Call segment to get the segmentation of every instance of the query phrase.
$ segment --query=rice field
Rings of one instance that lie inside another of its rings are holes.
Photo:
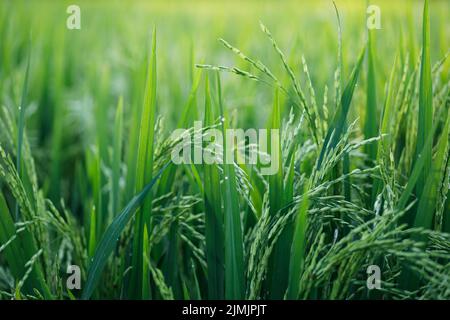
[[[317,299],[321,300],[408,299],[450,299],[450,121],[449,70],[450,17],[448,1],[327,0],[317,1],[110,1],[6,1],[0,1],[0,300],[146,299],[214,300]],[[241,143],[227,133],[238,129],[245,133]],[[182,128],[185,136],[173,135]],[[180,162],[173,159],[182,150]],[[199,154],[202,161],[190,161]]]

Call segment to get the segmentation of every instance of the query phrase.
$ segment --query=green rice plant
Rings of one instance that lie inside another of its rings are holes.
[[[219,169],[213,165],[204,165],[204,191],[205,213],[205,235],[207,262],[208,278],[208,298],[213,299],[224,299],[224,217],[222,211],[222,203],[220,177]],[[205,82],[205,125],[210,126],[214,124],[214,112],[211,100],[208,75],[206,75]]]
[[[121,233],[127,224],[135,214],[137,208],[142,205],[146,197],[162,173],[165,168],[164,166],[159,172],[143,190],[134,197],[114,220],[105,232],[97,247],[89,269],[88,275],[85,289],[84,287],[82,298],[85,299],[89,299],[93,292],[100,278],[102,270],[107,262],[109,256],[113,251]],[[146,226],[145,227],[145,233],[147,233]],[[148,246],[147,242],[144,246]]]
[[[244,299],[244,294],[245,283],[244,276],[244,260],[242,228],[240,216],[239,201],[237,192],[235,171],[234,164],[223,164],[223,188],[224,192],[223,196],[224,210],[225,255],[224,259],[225,267],[225,299]],[[217,74],[217,91],[220,114],[222,126],[221,127],[224,138],[223,147],[224,152],[233,147],[227,147],[233,142],[228,140],[226,133],[227,123],[223,105],[221,83],[219,74]]]
[[[121,205],[120,180],[121,174],[122,142],[123,144],[123,99],[124,98],[120,97],[117,108],[115,117],[114,128],[114,141],[112,161],[112,182],[111,195],[112,203],[111,210],[112,216],[118,212]]]
[[[307,225],[308,225],[307,217],[309,204],[308,197],[305,195],[299,207],[298,214],[296,218],[295,227],[292,244],[291,253],[291,258],[289,268],[289,277],[288,288],[286,294],[286,299],[297,299],[299,294],[300,278],[303,272],[305,266]],[[307,192],[303,193],[307,194]]]
[[[36,246],[36,240],[30,230],[23,226],[14,222],[12,212],[8,207],[5,197],[1,193],[0,202],[2,219],[1,230],[1,251],[5,251],[5,256],[9,264],[14,266],[13,272],[17,280],[15,296],[20,300],[22,289],[24,294],[33,294],[35,290],[42,296],[48,299],[52,297],[45,280],[40,261],[36,262],[34,258],[38,256],[42,253]],[[33,211],[25,190],[21,182],[18,174],[10,158],[6,155],[4,150],[0,146],[0,162],[1,166],[0,173],[3,177],[7,177],[6,183],[15,196],[20,212],[22,212],[22,221],[26,221],[33,218]]]
[[[156,30],[154,27],[152,37],[152,44],[147,73],[146,86],[140,126],[136,175],[136,190],[142,189],[146,181],[151,180],[153,169],[154,135],[156,104]],[[143,251],[144,249],[143,237],[144,227],[151,228],[151,221],[152,199],[150,198],[145,200],[137,214],[135,221],[133,244],[133,252],[130,289],[130,296],[136,298],[149,298],[151,293],[148,287],[149,272],[148,267],[144,262],[144,256],[148,253]]]
[[[392,125],[393,121],[391,115],[393,113],[392,108],[393,104],[394,78],[398,60],[398,55],[396,55],[393,66],[392,66],[388,82],[386,86],[385,97],[381,119],[379,131],[378,135],[382,136],[382,140],[379,142],[376,153],[376,162],[385,165],[385,163],[391,162],[389,158],[390,146],[392,146],[392,138],[388,136],[390,131],[392,130]],[[374,203],[382,185],[382,181],[379,179],[374,179],[374,187],[371,192],[372,196],[371,202]]]
[[[433,214],[436,210],[437,199],[441,188],[446,188],[445,174],[448,161],[449,149],[449,116],[447,115],[447,119],[436,148],[436,153],[432,163],[430,175],[428,176],[418,204],[417,213],[415,217],[414,224],[415,227],[421,227],[431,229],[433,224],[433,219],[439,218]]]
[[[272,136],[272,129],[281,130],[281,114],[280,105],[278,94],[278,90],[275,90],[274,103],[270,119],[270,126],[268,129],[268,139],[271,143],[268,152],[276,157],[280,159],[278,169],[276,174],[269,176],[269,197],[270,215],[275,216],[287,204],[292,201],[292,198],[287,198],[289,194],[285,194],[283,162],[281,158],[282,154],[281,147],[282,149],[281,136],[275,137]],[[292,228],[288,226],[283,232],[274,248],[272,259],[272,272],[268,279],[271,294],[271,298],[278,299],[282,298],[288,284],[288,276],[289,256],[286,254],[292,241]]]
[[[19,108],[19,116],[17,145],[16,168],[20,177],[21,173],[21,164],[23,139],[25,123],[25,113],[27,90],[29,78],[30,63],[31,51],[31,40],[30,40],[28,56],[26,69],[23,87],[21,100]],[[15,211],[15,221],[19,221],[19,208],[17,203]]]
[[[358,60],[351,74],[348,82],[345,87],[341,97],[339,106],[335,113],[323,142],[322,146],[317,162],[317,169],[320,169],[324,158],[331,150],[335,149],[339,141],[345,127],[345,123],[349,110],[354,91],[362,65],[363,60],[366,47],[364,46],[359,55]]]
[[[430,51],[430,26],[429,9],[428,1],[426,0],[424,4],[422,32],[423,36],[420,70],[419,106],[418,130],[417,134],[416,153],[415,158],[417,162],[419,151],[425,159],[425,163],[421,175],[417,184],[417,193],[420,198],[423,191],[431,166],[432,150],[431,151],[432,146],[428,144],[427,149],[423,150],[425,143],[427,133],[431,131],[432,125],[433,113],[432,90]]]
[[[366,139],[377,136],[378,123],[377,118],[377,97],[376,74],[376,70],[374,58],[374,30],[368,30],[367,55],[367,81],[366,94],[367,98],[366,103],[366,109],[364,131],[364,135]],[[366,154],[367,153],[370,160],[374,161],[376,156],[377,144],[371,144],[367,146]]]
[[[79,1],[83,11],[80,31],[64,28],[67,18],[64,3],[0,2],[0,235],[0,299],[344,299],[450,299],[450,237],[450,175],[449,52],[445,34],[450,22],[445,2],[378,1],[382,12],[382,30],[367,30],[367,1],[340,1],[335,4],[289,1],[239,4],[220,2],[188,3],[180,0],[174,7],[160,1],[121,3]],[[269,145],[260,149],[256,163],[246,162],[255,143],[247,139],[239,145],[226,129],[266,129]],[[187,161],[178,165],[172,161],[176,152],[196,151],[200,144],[202,157],[209,151],[217,163]],[[69,265],[79,266],[81,290],[67,286]],[[367,286],[369,267],[375,265],[381,269],[381,288]],[[266,176],[264,156],[277,156],[276,173]],[[223,144],[211,137],[211,129],[218,129],[225,139]],[[184,129],[188,139],[171,135],[175,129]],[[147,32],[149,23],[158,27],[158,42],[155,27],[150,38]]]

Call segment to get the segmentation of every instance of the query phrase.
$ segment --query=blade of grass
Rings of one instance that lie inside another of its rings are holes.
[[[223,195],[225,230],[225,299],[243,299],[245,287],[244,271],[243,239],[238,196],[237,192],[236,179],[234,165],[226,163],[225,158],[224,159]],[[227,146],[230,142],[226,139],[226,129],[227,125],[223,106],[221,89],[220,74],[217,72],[217,88],[218,100],[222,122],[222,132],[224,139],[223,148],[225,157]]]
[[[120,170],[122,151],[123,111],[123,98],[120,96],[117,108],[115,117],[113,145],[112,175],[112,190],[111,194],[112,206],[111,205],[112,210],[111,214],[110,219],[112,219],[114,214],[118,212],[121,205],[120,180]]]
[[[417,160],[414,165],[405,188],[402,193],[398,201],[397,206],[397,210],[404,210],[412,193],[418,182],[420,177],[423,172],[423,168],[426,164],[427,158],[424,156],[429,150],[432,146],[433,142],[433,138],[437,128],[437,121],[433,126],[428,135],[422,150],[417,156]]]
[[[418,161],[419,153],[426,159],[416,186],[416,194],[420,197],[424,188],[431,167],[432,149],[432,144],[428,145],[426,149],[424,149],[427,134],[431,131],[432,125],[433,112],[431,68],[430,55],[430,31],[429,4],[428,0],[425,0],[423,12],[423,22],[422,29],[423,35],[422,52],[420,74],[419,101],[419,111],[418,126],[416,148],[415,161]]]
[[[194,81],[186,104],[184,108],[181,116],[177,126],[179,128],[181,128],[187,125],[190,121],[190,120],[195,119],[194,115],[196,114],[196,99],[197,93],[201,78],[202,73],[202,69],[196,67]]]
[[[377,158],[377,163],[381,163],[381,157],[387,155],[389,151],[388,148],[391,143],[391,139],[388,135],[390,131],[390,127],[392,122],[392,109],[393,103],[391,103],[394,91],[394,81],[395,75],[399,54],[397,54],[394,59],[394,63],[391,70],[388,83],[386,88],[384,105],[383,109],[382,118],[379,131],[380,136],[384,136],[382,140],[378,143]],[[377,196],[383,182],[379,179],[375,179],[374,184],[372,191],[372,195],[371,204],[375,202]]]
[[[272,130],[281,130],[281,113],[278,96],[278,89],[275,89],[274,100],[268,133],[268,141],[270,141],[268,151],[271,155],[271,157],[275,156],[278,160],[278,171],[274,174],[269,176],[269,196],[270,214],[274,216],[279,213],[279,210],[284,207],[283,197],[286,195],[283,186],[284,173],[283,175],[283,164],[281,150],[281,136],[272,136]],[[273,299],[281,299],[285,292],[288,282],[288,275],[289,257],[286,253],[289,249],[292,238],[292,226],[287,226],[282,232],[274,248],[271,258],[271,271],[268,276],[270,291],[270,297]]]
[[[19,109],[19,115],[17,139],[17,144],[16,167],[19,177],[22,177],[21,163],[22,159],[22,148],[24,135],[25,125],[26,100],[28,88],[29,76],[30,67],[31,51],[31,36],[28,44],[27,59],[25,75],[22,91],[22,94]],[[20,217],[19,207],[16,203],[15,212],[15,221],[19,221]]]
[[[303,272],[305,262],[306,248],[306,242],[307,222],[308,224],[307,216],[309,204],[309,200],[307,194],[307,188],[304,189],[302,202],[299,207],[295,224],[295,229],[291,249],[291,257],[289,267],[289,283],[286,295],[286,299],[297,299],[299,295],[300,280]]]
[[[340,102],[339,109],[335,113],[332,121],[325,137],[319,157],[317,163],[317,169],[320,169],[324,157],[330,150],[335,148],[338,143],[342,133],[345,126],[347,115],[348,114],[353,95],[361,68],[364,57],[366,46],[364,46],[361,51],[358,58],[357,62],[350,76],[350,78],[343,92]]]
[[[204,191],[205,213],[205,232],[207,265],[208,283],[208,299],[223,299],[224,295],[224,227],[223,214],[221,206],[220,174],[216,164],[204,164]],[[208,77],[206,74],[205,83],[205,125],[209,126],[214,124],[214,113],[212,108]]]
[[[140,190],[144,185],[146,181],[150,181],[152,175],[153,165],[154,141],[154,134],[156,110],[156,29],[154,27],[152,35],[152,43],[150,56],[148,66],[143,108],[141,118],[139,136],[136,178],[136,190]],[[144,252],[143,239],[144,225],[146,224],[148,229],[151,230],[150,219],[152,207],[152,197],[151,196],[145,200],[136,216],[134,231],[133,247],[130,296],[139,299],[148,294],[148,292],[143,292],[143,288],[144,274],[149,272],[148,267],[144,262]]]
[[[140,192],[133,198],[113,221],[109,227],[106,230],[95,251],[95,253],[89,267],[87,279],[82,295],[82,299],[89,299],[94,291],[94,290],[100,279],[102,271],[105,266],[119,239],[120,235],[128,223],[135,214],[137,209],[142,205],[152,188],[168,165],[166,164]]]
[[[27,273],[27,263],[31,258],[38,251],[32,233],[25,227],[21,230],[15,226],[12,216],[3,195],[0,191],[0,248],[0,252],[7,262],[12,273],[15,279],[21,279]],[[45,299],[52,299],[51,293],[46,283],[40,262],[36,264],[32,267],[31,271],[21,289],[26,294],[34,294],[36,289]]]
[[[373,45],[374,30],[368,30],[367,61],[367,75],[366,98],[366,107],[364,129],[364,135],[365,139],[368,139],[377,136],[378,132],[377,117],[377,99],[376,76],[376,72],[374,56],[374,43]],[[365,146],[366,152],[370,160],[374,161],[376,157],[377,147],[377,143],[370,143]]]
[[[93,257],[97,243],[96,230],[96,220],[97,222],[96,215],[96,210],[95,206],[92,206],[91,215],[90,214],[89,234],[88,251],[89,257]]]
[[[449,147],[449,133],[450,111],[447,114],[447,120],[441,135],[441,137],[437,145],[437,150],[434,160],[433,158],[432,168],[427,180],[419,202],[417,211],[414,222],[414,227],[419,227],[431,229],[433,224],[433,220],[437,202],[437,198],[442,184],[446,182],[444,181],[445,171],[445,167],[447,163]]]

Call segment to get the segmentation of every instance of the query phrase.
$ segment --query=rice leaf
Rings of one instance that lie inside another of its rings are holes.
[[[426,180],[425,187],[420,198],[414,223],[414,227],[421,227],[431,229],[436,208],[437,200],[441,187],[445,186],[445,170],[449,155],[449,131],[450,113],[447,113],[447,120],[443,130],[439,141],[437,145],[437,151],[433,161],[430,173]]]
[[[22,148],[24,136],[25,124],[26,101],[28,88],[29,76],[31,53],[31,37],[28,44],[27,61],[24,81],[22,89],[22,93],[21,100],[19,108],[19,117],[17,139],[17,145],[16,164],[16,168],[20,178],[22,175],[21,165],[22,159]],[[18,221],[20,217],[19,218],[20,213],[18,204],[16,204],[15,213],[15,221]]]
[[[208,280],[208,299],[223,299],[224,295],[224,225],[223,214],[221,206],[221,197],[220,174],[216,164],[204,164],[204,191],[205,213],[205,230],[206,252]],[[212,108],[208,77],[206,74],[205,83],[205,126],[213,125],[215,117]]]
[[[122,152],[123,126],[123,97],[120,97],[117,108],[115,117],[113,145],[112,177],[112,190],[111,195],[112,207],[112,213],[113,214],[119,211],[121,204],[120,180],[121,176],[120,170]],[[111,214],[110,218],[114,218]]]
[[[350,105],[357,82],[358,78],[361,68],[364,57],[366,46],[364,46],[360,53],[356,64],[350,76],[350,79],[345,87],[340,100],[340,104],[338,109],[335,113],[331,124],[327,132],[327,134],[322,145],[322,147],[317,163],[317,169],[320,169],[324,156],[336,147],[343,132],[348,112],[349,112]]]
[[[156,28],[154,28],[152,35],[152,43],[147,72],[147,75],[141,119],[138,144],[138,151],[136,171],[136,190],[140,190],[146,182],[151,180],[153,169],[154,137],[156,110]],[[148,267],[144,262],[144,246],[143,241],[144,225],[151,229],[150,221],[152,206],[152,196],[150,195],[144,202],[136,215],[134,230],[133,250],[132,261],[130,296],[138,299],[143,297],[143,281],[147,276],[144,274],[149,273]]]
[[[364,135],[366,139],[368,139],[377,136],[378,132],[377,115],[377,98],[376,75],[376,70],[374,56],[374,45],[373,40],[374,34],[374,30],[368,30],[367,61],[367,75],[366,98],[366,109],[365,116]],[[370,160],[374,161],[376,157],[377,147],[376,143],[366,144],[366,152],[368,155]]]
[[[424,149],[427,134],[432,130],[433,108],[432,83],[431,75],[430,48],[430,31],[429,4],[428,0],[425,0],[423,12],[422,39],[422,53],[420,70],[419,107],[417,139],[416,146],[415,161],[418,161],[419,153],[425,158],[425,162],[423,166],[422,171],[417,182],[416,189],[417,195],[420,196],[425,186],[426,180],[431,169],[432,149],[432,145],[427,145],[427,149]]]
[[[167,163],[141,191],[133,198],[117,216],[106,230],[98,244],[89,267],[86,283],[82,293],[82,299],[89,299],[94,291],[102,274],[102,272],[107,262],[110,255],[115,248],[121,234],[128,223],[136,213],[136,211],[142,204],[165,169],[168,165]]]
[[[296,217],[295,228],[291,250],[291,256],[289,268],[289,283],[286,295],[286,299],[298,299],[299,293],[300,281],[304,268],[306,253],[306,244],[308,217],[307,218],[309,203],[308,196],[306,188],[305,188],[300,206]]]
[[[229,164],[224,161],[223,170],[223,194],[225,237],[225,299],[243,299],[245,287],[244,270],[243,238],[238,195],[237,191],[235,169],[233,164]],[[223,147],[224,155],[230,143],[226,137],[226,129],[227,125],[223,105],[221,89],[220,75],[217,72],[217,90],[220,114],[222,120],[222,133],[224,137]]]

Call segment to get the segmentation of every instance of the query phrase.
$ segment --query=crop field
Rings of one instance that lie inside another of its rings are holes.
[[[448,1],[329,0],[313,1],[186,1],[19,1],[1,0],[0,5],[0,300],[155,299],[199,300],[341,299],[450,299],[450,57],[450,14]]]

